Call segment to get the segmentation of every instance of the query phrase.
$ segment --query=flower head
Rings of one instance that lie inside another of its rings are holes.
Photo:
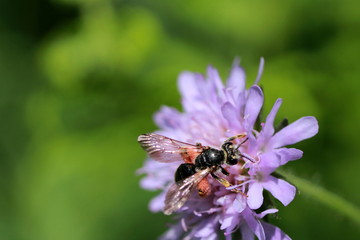
[[[255,235],[259,239],[286,239],[290,238],[278,228],[264,221],[263,216],[274,213],[278,210],[271,208],[260,212],[259,208],[264,204],[263,189],[267,190],[284,205],[288,205],[294,198],[296,191],[295,187],[284,180],[275,177],[271,174],[280,166],[302,157],[302,151],[297,149],[283,147],[314,136],[318,130],[318,125],[315,117],[304,117],[276,132],[274,128],[274,120],[281,103],[281,99],[277,100],[260,129],[255,128],[256,122],[263,105],[263,92],[257,84],[262,73],[263,63],[262,59],[257,80],[249,89],[245,89],[245,75],[243,70],[236,61],[231,70],[230,75],[225,84],[221,80],[217,70],[211,67],[207,69],[206,77],[198,73],[185,72],[180,75],[178,84],[182,97],[183,113],[171,107],[162,107],[155,117],[155,121],[160,129],[157,133],[170,138],[193,144],[197,143],[219,149],[225,140],[232,136],[245,133],[248,141],[235,140],[242,155],[238,164],[231,166],[225,166],[230,175],[224,177],[235,186],[226,188],[209,175],[207,178],[211,186],[211,193],[206,197],[200,197],[195,190],[176,214],[178,221],[163,235],[161,239],[217,239],[221,233],[225,235],[227,239],[231,239],[233,233],[239,231],[244,239],[253,239]],[[151,190],[163,190],[160,194],[151,201],[150,206],[151,211],[161,211],[164,207],[164,200],[167,191],[174,181],[174,174],[181,162],[161,163],[149,158],[140,172],[146,174],[141,183],[142,187]]]

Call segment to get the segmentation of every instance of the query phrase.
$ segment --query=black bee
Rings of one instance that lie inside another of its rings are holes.
[[[207,146],[203,146],[199,142],[195,145],[179,141],[160,135],[153,133],[148,134],[143,134],[138,137],[138,141],[147,152],[152,159],[161,162],[166,162],[185,161],[177,169],[175,173],[175,183],[171,185],[166,195],[164,213],[169,215],[183,206],[189,197],[192,190],[197,187],[199,196],[206,196],[210,194],[211,190],[211,186],[206,177],[210,174],[215,179],[226,187],[232,186],[227,180],[215,175],[219,172],[227,176],[230,174],[222,166],[223,164],[230,165],[236,165],[241,157],[245,157],[238,150],[241,144],[245,142],[247,138],[235,148],[233,141],[239,138],[245,138],[246,134],[241,134],[228,138],[222,145],[220,150]],[[230,191],[239,192],[238,190],[234,189]]]

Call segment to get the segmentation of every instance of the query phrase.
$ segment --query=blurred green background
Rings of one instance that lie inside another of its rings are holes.
[[[89,0],[16,1],[2,0],[0,4],[0,240],[87,240],[154,239],[166,230],[171,218],[149,212],[148,203],[156,193],[140,189],[136,170],[142,166],[145,155],[136,142],[137,135],[156,130],[151,116],[164,104],[181,108],[176,81],[178,74],[185,69],[204,73],[208,64],[215,65],[225,80],[235,56],[239,56],[247,74],[248,84],[252,83],[256,76],[260,57],[264,56],[266,61],[264,74],[261,83],[266,95],[265,114],[278,96],[285,100],[277,117],[288,117],[291,122],[305,115],[317,116],[321,130],[316,137],[296,145],[305,152],[303,159],[289,164],[290,171],[340,195],[359,206],[360,161],[359,157],[360,87],[360,23],[359,4],[357,0],[311,1],[260,1],[254,0],[234,1],[155,1],[137,0],[129,1]],[[332,210],[321,205],[301,192],[289,207],[280,207],[279,219],[271,219],[294,239],[360,239],[359,226]]]

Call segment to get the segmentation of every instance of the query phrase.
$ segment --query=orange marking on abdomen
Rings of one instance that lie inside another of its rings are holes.
[[[208,196],[211,192],[211,186],[207,178],[208,177],[206,177],[202,179],[199,183],[197,187],[198,188],[198,192],[199,196],[204,197]]]
[[[181,154],[182,157],[185,163],[194,163],[196,158],[196,157],[201,153],[193,149],[185,149],[184,147],[184,151]]]

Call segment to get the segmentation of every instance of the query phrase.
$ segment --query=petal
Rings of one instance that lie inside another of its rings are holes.
[[[195,237],[201,238],[205,238],[206,239],[214,233],[216,228],[215,229],[215,224],[216,226],[217,222],[206,219],[207,222],[202,221],[204,222],[199,226],[198,224],[198,227],[193,229],[194,232],[195,230]]]
[[[279,167],[285,164],[289,161],[296,160],[302,157],[303,152],[300,150],[293,148],[282,148],[274,150],[273,151],[262,154],[259,156],[260,160],[255,169],[250,169],[249,173],[254,174],[256,174],[256,171],[259,171],[265,174],[270,174],[274,171]]]
[[[236,63],[235,61],[233,67],[231,70],[230,75],[227,82],[227,88],[233,89],[233,95],[235,99],[239,94],[245,90],[245,82],[246,84],[245,78],[245,74],[244,70],[240,67],[238,61]]]
[[[245,209],[247,201],[246,203],[246,201],[242,195],[241,194],[237,194],[237,195],[234,201],[232,206],[235,211],[239,213],[240,213]]]
[[[256,120],[262,107],[264,98],[263,93],[260,87],[258,86],[252,86],[249,90],[248,89],[249,93],[246,103],[244,117],[246,119],[245,124],[246,122],[245,128],[249,131],[251,131]]]
[[[163,106],[154,116],[154,121],[160,129],[177,129],[182,127],[182,116],[180,112],[177,109],[165,106]]]
[[[282,102],[282,99],[278,98],[280,99],[277,99],[273,107],[268,115],[266,119],[266,121],[261,134],[262,134],[263,141],[268,141],[270,138],[274,133],[274,120],[277,113]]]
[[[260,140],[255,137],[253,132],[251,128],[250,130],[247,130],[247,135],[248,139],[247,144],[248,142],[247,150],[247,154],[255,156],[257,155],[260,146],[259,141]]]
[[[160,235],[160,240],[169,240],[180,239],[180,237],[184,232],[180,223],[177,224],[172,226],[171,227],[171,228],[161,236]]]
[[[242,238],[240,239],[245,240],[254,240],[254,234],[247,225],[242,225],[240,229],[241,231],[241,236]]]
[[[272,152],[268,152],[260,155],[259,158],[260,160],[257,165],[248,172],[251,173],[253,176],[258,171],[266,175],[269,174],[270,174],[274,171],[280,166],[280,156],[278,155],[273,151]]]
[[[248,208],[244,210],[244,212],[243,216],[249,227],[253,233],[257,236],[259,240],[265,240],[265,233],[263,228],[259,220],[256,219],[249,208]]]
[[[225,233],[225,240],[232,240],[232,234],[231,234],[226,235]]]
[[[262,192],[263,194],[263,188],[261,184],[256,182],[251,184],[250,183],[249,189],[247,194],[248,194],[247,202],[249,207],[252,209],[257,209],[262,205],[263,201],[263,197]]]
[[[272,214],[278,212],[278,209],[268,209],[258,214],[256,214],[257,218],[262,218],[267,215],[270,214]]]
[[[267,190],[285,206],[286,206],[294,199],[296,192],[296,188],[292,185],[285,181],[281,179],[276,178],[272,176],[268,176],[267,180],[261,184]]]
[[[183,72],[179,75],[178,82],[178,87],[181,94],[184,99],[192,99],[197,97],[200,95],[197,81],[201,80],[202,79],[197,76],[200,76],[191,72]]]
[[[282,230],[275,226],[268,223],[262,222],[262,225],[264,229],[266,237],[266,240],[291,240],[291,238],[282,231]]]
[[[265,64],[264,59],[262,56],[260,59],[260,63],[258,71],[258,74],[256,80],[254,84],[258,84],[258,82],[259,82],[263,72],[264,68],[264,62]]]
[[[269,143],[269,144],[272,148],[276,148],[284,146],[293,144],[308,138],[312,137],[316,134],[317,134],[319,127],[316,118],[309,116],[308,117],[304,117],[299,119],[281,130],[272,137]]]
[[[226,196],[228,195],[223,196],[218,198],[217,197],[217,201],[216,199],[215,204],[220,205],[224,205],[226,200]]]
[[[164,203],[165,199],[166,191],[163,191],[162,193],[155,197],[150,201],[149,208],[152,212],[157,212],[162,211],[164,207]]]
[[[221,108],[222,113],[223,117],[227,120],[228,125],[230,129],[235,131],[241,129],[240,118],[239,120],[240,115],[238,110],[229,102],[226,102]]]
[[[150,190],[156,190],[163,189],[164,187],[168,182],[160,180],[158,177],[158,175],[154,176],[149,174],[150,175],[146,176],[140,180],[140,186],[145,189]]]
[[[210,65],[207,69],[207,76],[210,83],[216,88],[216,92],[222,100],[223,99],[224,99],[225,94],[224,93],[224,86],[217,70],[211,66]]]
[[[215,233],[213,233],[205,238],[200,239],[202,240],[214,240],[218,239],[218,237],[217,233],[213,232]]]
[[[204,87],[206,83],[203,76],[202,75],[189,72],[184,72],[180,74],[178,81],[178,87],[182,96],[182,104],[185,111],[186,112],[191,112],[195,110],[199,110],[206,109],[208,106],[204,104],[204,96],[203,91],[207,92],[210,90],[205,90]]]
[[[172,182],[174,177],[174,173],[177,168],[179,164],[175,162],[173,163],[166,163],[166,164],[158,162],[148,158],[145,163],[143,167],[137,171],[140,174],[147,174],[140,182],[141,187],[147,189],[152,190],[156,190],[163,189],[170,183],[168,182]]]
[[[222,230],[223,230],[227,228],[231,225],[233,217],[232,215],[227,215],[223,220],[221,225],[220,228]]]
[[[244,115],[246,102],[246,92],[244,92],[240,93],[237,97],[236,99],[235,97],[235,103],[236,107],[240,110],[240,114],[243,115]]]
[[[279,164],[282,165],[286,164],[289,161],[291,161],[299,159],[303,156],[303,152],[301,150],[294,148],[282,148],[274,150],[275,153],[280,156],[280,160]]]

